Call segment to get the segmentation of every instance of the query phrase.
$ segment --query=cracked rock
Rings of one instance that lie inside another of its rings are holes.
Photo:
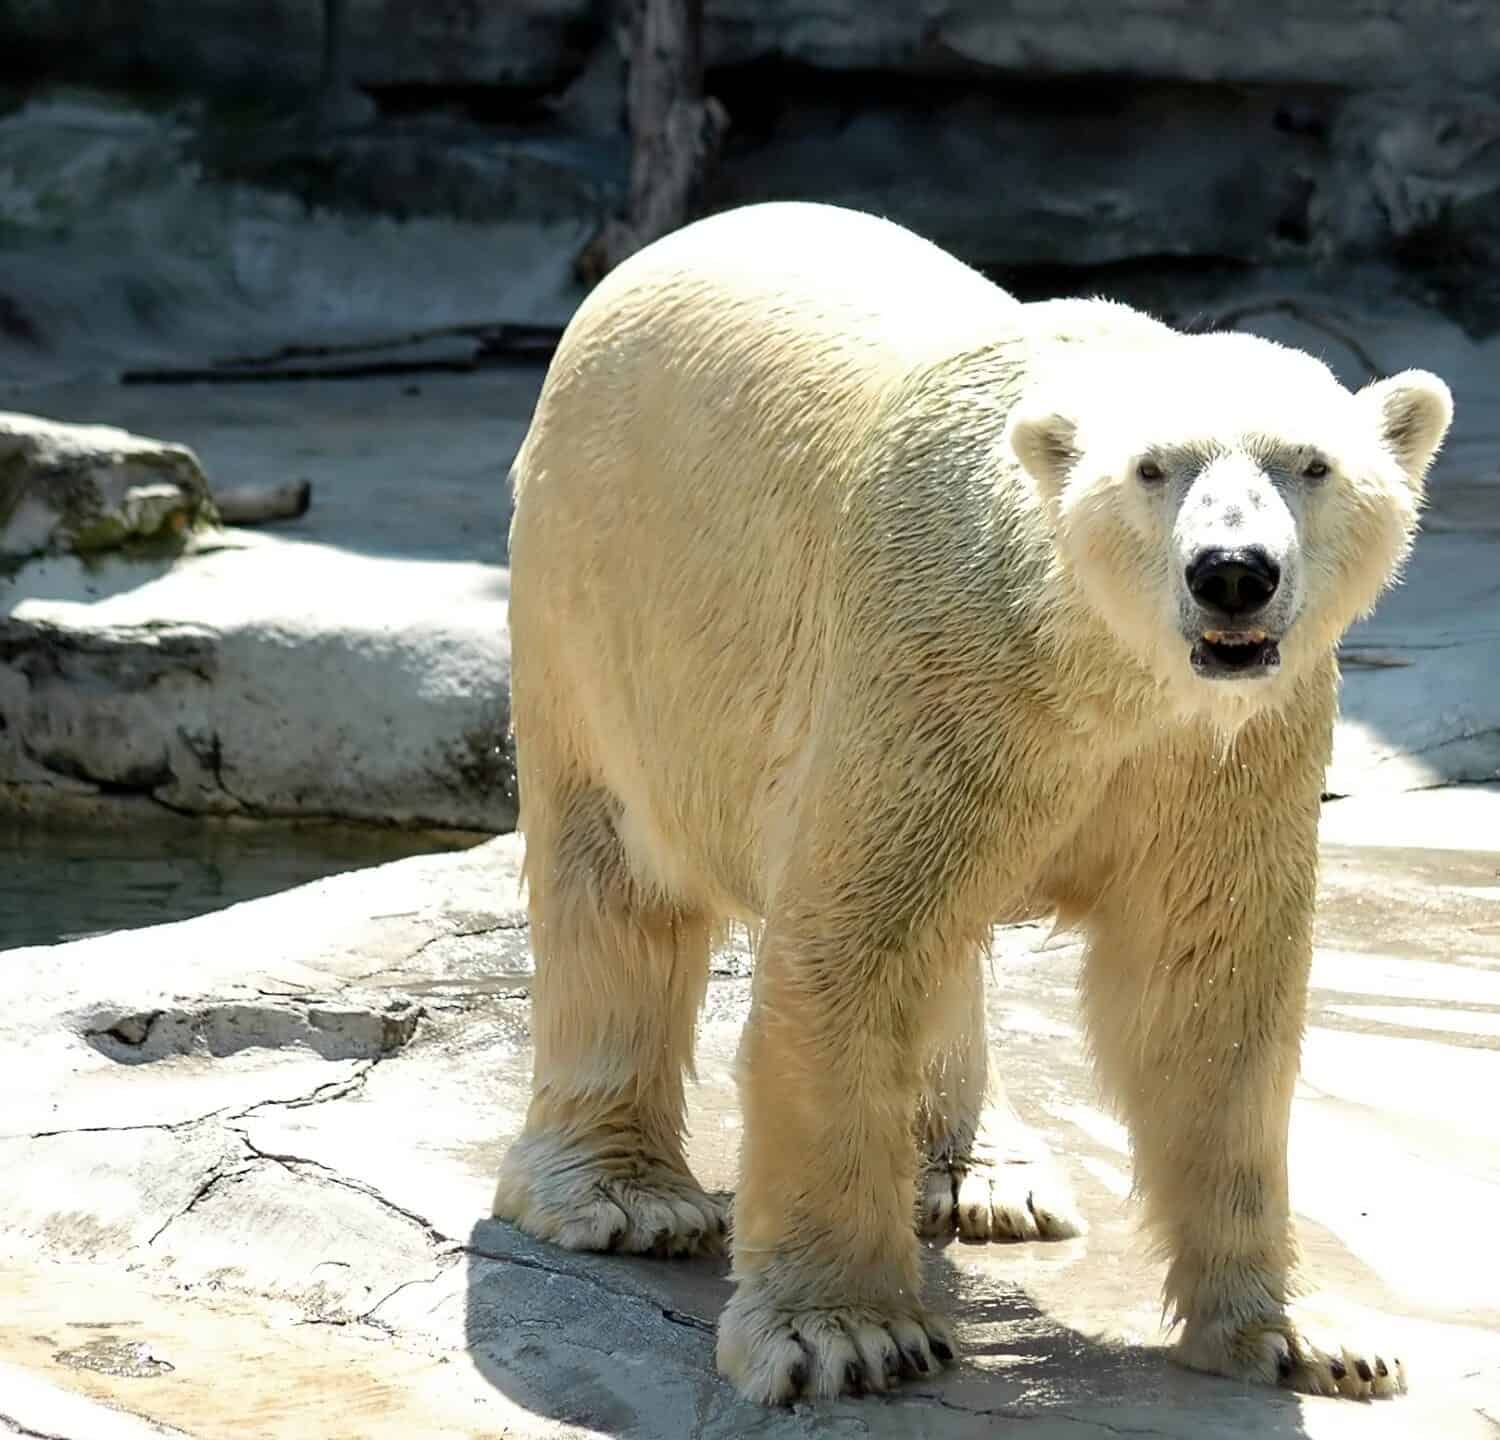
[[[294,1305],[305,1319],[337,1323],[359,1320],[392,1290],[393,1276],[431,1272],[441,1244],[421,1222],[383,1203],[380,1197],[345,1183],[313,1163],[251,1153],[245,1163],[207,1177],[197,1193],[149,1242],[152,1251],[177,1285],[248,1288]]]
[[[510,836],[466,852],[401,861],[179,924],[17,953],[0,977],[0,1127],[27,1124],[0,1145],[0,1412],[41,1436],[107,1440],[96,1417],[63,1423],[63,1402],[86,1394],[192,1437],[352,1440],[569,1440],[583,1432],[637,1440],[806,1440],[810,1437],[1081,1440],[1120,1434],[1198,1440],[1281,1434],[1328,1440],[1352,1433],[1494,1440],[1481,1412],[1500,1409],[1493,1322],[1494,1257],[1466,1225],[1411,1227],[1432,1195],[1483,1205],[1496,1157],[1487,1111],[1451,1100],[1494,1091],[1494,853],[1329,848],[1291,1166],[1299,1236],[1316,1274],[1359,1321],[1397,1337],[1417,1384],[1402,1402],[1370,1408],[1288,1397],[1171,1368],[1159,1323],[1160,1272],[1129,1200],[1128,1142],[1094,1095],[1073,1004],[1081,947],[1071,940],[1043,949],[1040,926],[996,932],[988,1009],[995,1058],[1018,1108],[1046,1132],[1091,1222],[1087,1238],[1054,1245],[934,1245],[924,1250],[925,1291],[955,1321],[963,1347],[958,1365],[889,1397],[773,1411],[742,1403],[714,1369],[714,1328],[731,1288],[725,1262],[582,1254],[544,1245],[487,1216],[497,1159],[523,1123],[530,1092],[529,1001],[514,983],[527,978],[525,918],[513,908],[522,846]],[[721,953],[698,1031],[698,1082],[690,1087],[688,1153],[696,1174],[715,1193],[733,1186],[741,1132],[732,1071],[751,992],[741,950]],[[1359,828],[1410,846],[1425,828],[1477,848],[1494,833],[1493,794],[1458,812],[1443,792],[1388,800]],[[173,1365],[171,1373],[137,1374],[59,1362],[60,1354]],[[45,1376],[76,1393],[18,1405],[15,1374]],[[366,1058],[327,1059],[313,1047],[328,1037],[369,1050]],[[409,1041],[387,1049],[385,1023],[409,1027],[419,993],[425,1010]]]

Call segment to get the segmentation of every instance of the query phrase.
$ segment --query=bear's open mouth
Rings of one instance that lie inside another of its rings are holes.
[[[1248,677],[1273,673],[1280,665],[1279,645],[1262,630],[1234,631],[1206,630],[1193,646],[1191,659],[1195,672],[1207,678]]]

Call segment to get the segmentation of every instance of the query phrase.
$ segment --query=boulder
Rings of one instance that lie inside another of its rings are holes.
[[[578,300],[570,264],[614,194],[610,175],[624,172],[623,142],[548,142],[530,131],[501,137],[482,126],[390,122],[369,133],[310,135],[292,110],[257,121],[139,105],[115,94],[46,91],[0,118],[0,378],[25,386],[135,366],[199,364],[301,344],[379,339],[458,323],[564,320]],[[40,409],[38,401],[0,399],[0,406]]]
[[[195,533],[216,524],[217,517],[201,465],[188,447],[136,435],[109,426],[65,424],[25,414],[0,412],[0,566],[51,552],[90,556],[139,544],[180,550]]]

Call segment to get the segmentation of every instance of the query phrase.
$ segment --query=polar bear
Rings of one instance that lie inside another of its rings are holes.
[[[1117,304],[1071,301],[1024,305],[928,243],[886,221],[826,206],[773,203],[701,220],[644,250],[600,284],[567,327],[514,469],[511,593],[513,715],[535,960],[533,1094],[523,1132],[503,1159],[493,1212],[538,1237],[577,1249],[686,1253],[722,1244],[727,1224],[684,1160],[684,1085],[714,937],[727,922],[753,926],[757,962],[738,1068],[745,1130],[733,1220],[733,1296],[719,1323],[718,1364],[745,1395],[767,1402],[885,1388],[954,1355],[949,1327],[921,1302],[917,1226],[987,1238],[1071,1235],[1079,1225],[1065,1194],[1017,1178],[1006,1104],[987,1076],[979,968],[993,924],[1052,914],[1087,935],[1081,1003],[1099,1077],[1128,1126],[1144,1214],[1168,1261],[1164,1288],[1186,1365],[1312,1392],[1385,1395],[1406,1385],[1390,1352],[1310,1339],[1289,1303],[1296,1259],[1288,1201],[1287,1132],[1311,957],[1320,792],[1336,712],[1336,640],[1395,576],[1412,539],[1426,472],[1451,420],[1444,383],[1415,370],[1350,393],[1312,357],[1244,334],[1184,335]]]

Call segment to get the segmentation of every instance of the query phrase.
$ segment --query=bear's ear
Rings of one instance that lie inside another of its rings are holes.
[[[1369,384],[1357,396],[1374,416],[1382,442],[1402,466],[1414,488],[1420,488],[1428,468],[1447,434],[1453,416],[1453,402],[1448,386],[1435,375],[1420,370],[1409,370],[1385,380]]]
[[[1055,412],[1019,413],[1010,421],[1008,441],[1019,462],[1036,481],[1045,495],[1054,496],[1061,491],[1069,473],[1079,458],[1076,424],[1064,415]]]

